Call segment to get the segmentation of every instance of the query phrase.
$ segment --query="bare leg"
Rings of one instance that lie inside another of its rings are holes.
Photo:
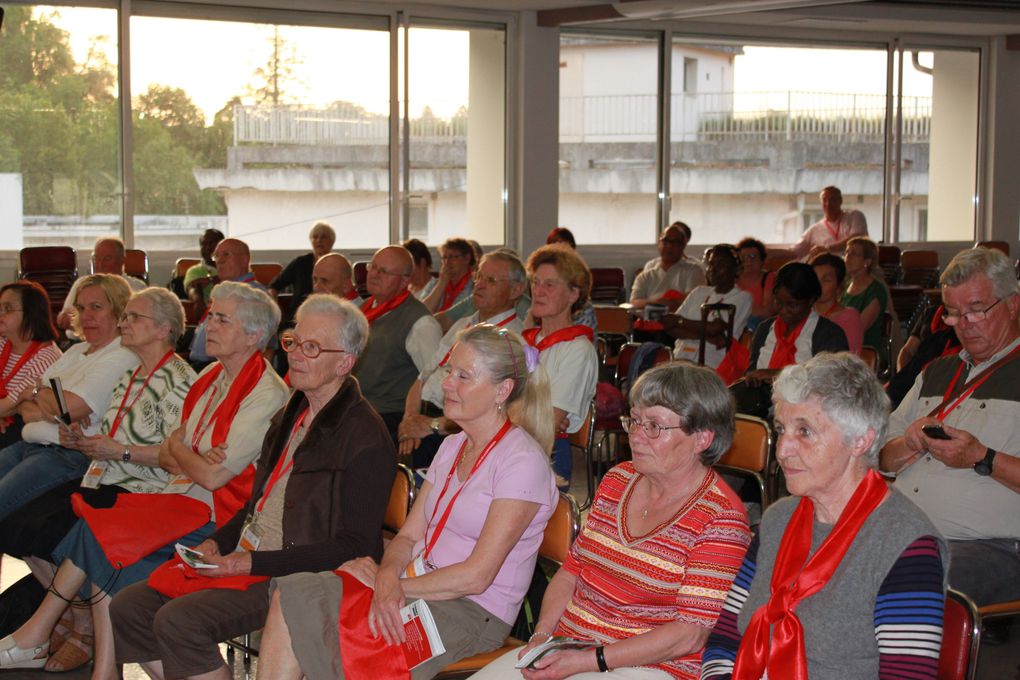
[[[29,567],[32,573],[39,582],[44,588],[49,586],[55,575],[57,570],[57,566],[39,557],[27,556],[22,559]]]
[[[231,680],[231,673],[225,664],[218,669],[207,673],[194,676],[190,676],[190,680]]]
[[[93,599],[92,612],[95,641],[95,652],[93,664],[92,680],[118,680],[117,668],[114,651],[114,640],[109,611],[109,597],[93,583],[92,590]]]
[[[12,634],[18,646],[24,648],[38,646],[48,642],[50,634],[68,605],[67,601],[76,597],[79,589],[86,580],[85,573],[68,560],[64,560],[53,579],[51,591],[47,593],[41,605],[27,622]],[[62,598],[54,594],[54,589]]]
[[[154,680],[164,680],[164,674],[162,664],[160,660],[154,660],[152,661],[142,662],[140,665],[147,674]]]
[[[293,650],[290,633],[283,615],[278,589],[272,595],[271,604],[261,639],[259,661],[257,668],[257,677],[272,680],[301,680],[303,674]]]

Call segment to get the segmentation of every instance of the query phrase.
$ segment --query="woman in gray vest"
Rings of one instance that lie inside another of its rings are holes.
[[[874,471],[884,439],[890,403],[870,368],[850,353],[821,354],[806,362],[784,368],[773,388],[778,459],[793,497],[779,501],[765,513],[703,654],[701,680],[808,677],[813,680],[882,677],[892,668],[916,678],[936,677],[942,629],[947,547],[924,513]]]

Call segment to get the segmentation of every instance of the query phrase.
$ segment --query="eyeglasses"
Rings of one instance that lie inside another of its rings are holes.
[[[281,346],[285,352],[291,353],[299,349],[304,356],[310,359],[316,358],[322,353],[346,353],[347,350],[322,348],[316,341],[310,340],[302,340],[292,333],[288,333],[281,334],[280,339]]]
[[[395,276],[401,277],[410,275],[405,273],[390,271],[374,263],[369,263],[366,267],[367,272],[376,272],[382,275]]]
[[[13,313],[19,311],[23,311],[23,308],[13,306],[9,304],[0,304],[0,314],[8,314]]]
[[[962,318],[972,324],[984,321],[987,317],[989,311],[1002,301],[1003,298],[1000,298],[983,310],[975,310],[963,313],[944,313],[941,318],[943,322],[948,326],[956,326]]]
[[[499,278],[491,276],[487,276],[478,274],[472,279],[476,285],[483,283],[490,285],[494,285],[500,282],[508,282],[511,280],[508,278]]]
[[[125,312],[120,316],[119,321],[121,323],[135,323],[139,318],[143,318],[148,319],[155,321],[156,319],[151,316],[134,312]]]
[[[669,430],[682,429],[684,426],[662,426],[653,421],[647,420],[640,420],[625,416],[621,416],[620,421],[624,428],[628,433],[632,433],[636,427],[640,427],[649,439],[657,439],[662,431]]]

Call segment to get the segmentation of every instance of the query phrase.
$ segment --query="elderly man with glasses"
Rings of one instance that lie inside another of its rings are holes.
[[[662,304],[667,306],[670,311],[675,311],[687,294],[696,287],[705,284],[705,272],[698,263],[686,257],[684,251],[690,239],[690,228],[682,222],[675,222],[663,232],[658,241],[659,258],[649,261],[635,279],[632,288],[630,302],[635,308],[643,308],[648,304]]]
[[[413,268],[412,256],[403,246],[387,246],[377,251],[368,266],[367,287],[370,297],[364,300],[361,307],[370,325],[368,344],[354,370],[364,395],[382,417],[395,443],[399,424],[403,418],[406,398],[411,385],[426,367],[442,336],[441,328],[426,306],[409,292],[408,285]]]
[[[958,354],[935,359],[924,370],[890,419],[888,439],[881,453],[882,469],[896,474],[896,486],[924,511],[950,543],[949,585],[968,594],[979,605],[1020,598],[1020,429],[1016,425],[1020,412],[1020,342],[1018,285],[1013,268],[1005,255],[995,250],[977,249],[957,253],[941,276],[944,322],[955,330],[963,349]]]
[[[289,354],[291,383],[295,390],[286,406],[275,415],[263,442],[249,502],[207,540],[194,547],[212,568],[199,570],[208,586],[168,600],[163,579],[133,585],[120,593],[111,605],[118,663],[140,662],[153,677],[231,678],[219,653],[219,642],[262,628],[269,605],[269,578],[295,573],[326,571],[356,557],[369,556],[378,560],[382,554],[381,525],[396,470],[396,454],[383,422],[362,395],[356,380],[350,379],[351,370],[365,346],[369,327],[358,308],[331,295],[310,295],[296,313],[297,327],[281,335],[281,347]],[[217,579],[226,579],[240,589],[217,585]]]
[[[445,436],[460,429],[443,414],[444,393],[441,384],[446,373],[445,367],[458,335],[464,329],[483,323],[505,328],[519,334],[523,329],[524,316],[517,311],[516,304],[525,292],[527,277],[524,265],[516,255],[506,250],[499,250],[483,256],[474,279],[472,299],[476,312],[455,322],[443,337],[428,364],[408,391],[403,418],[398,431],[400,454],[413,454],[414,468],[426,467],[430,464]]]

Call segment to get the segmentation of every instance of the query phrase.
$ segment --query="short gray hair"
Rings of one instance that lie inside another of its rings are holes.
[[[954,287],[963,284],[979,273],[987,276],[992,283],[995,295],[999,298],[1006,298],[1018,293],[1018,283],[1015,271],[1007,256],[998,250],[986,248],[975,248],[962,251],[954,257],[940,276],[940,284],[945,287]]]
[[[335,243],[336,239],[336,235],[335,231],[330,224],[324,221],[317,221],[309,232],[309,238],[316,234],[324,234]]]
[[[169,335],[168,340],[171,347],[175,347],[184,330],[186,319],[182,303],[175,295],[165,288],[157,287],[148,287],[135,293],[132,299],[144,299],[149,301],[151,314],[155,323],[169,325]]]
[[[479,262],[479,269],[484,262],[489,260],[493,260],[506,263],[509,268],[509,279],[511,283],[518,283],[523,285],[527,285],[527,273],[523,263],[517,255],[512,251],[508,249],[498,249],[483,256]]]
[[[712,443],[700,455],[700,461],[706,466],[712,466],[730,448],[735,430],[735,408],[733,398],[722,380],[715,371],[684,362],[675,362],[653,368],[642,374],[631,389],[629,399],[631,407],[647,408],[661,406],[679,415],[682,431],[689,435],[703,431],[711,432],[714,436]]]
[[[281,310],[268,294],[261,290],[243,283],[227,281],[217,284],[211,293],[211,301],[233,299],[238,303],[237,314],[245,332],[257,334],[258,338],[257,345],[260,350],[265,348],[270,339],[276,332],[281,320]]]
[[[873,371],[857,356],[847,352],[833,353],[821,353],[802,364],[795,364],[785,367],[773,383],[772,402],[784,401],[791,404],[800,404],[815,398],[826,415],[841,432],[846,446],[852,446],[855,440],[866,435],[869,428],[875,431],[875,438],[866,454],[866,461],[869,467],[877,466],[879,452],[884,443],[890,409],[890,400]]]
[[[329,294],[314,294],[307,297],[295,314],[295,319],[299,324],[306,315],[321,315],[334,317],[337,321],[333,326],[336,340],[340,348],[357,358],[364,350],[368,339],[369,327],[366,317],[357,307],[348,301]]]

